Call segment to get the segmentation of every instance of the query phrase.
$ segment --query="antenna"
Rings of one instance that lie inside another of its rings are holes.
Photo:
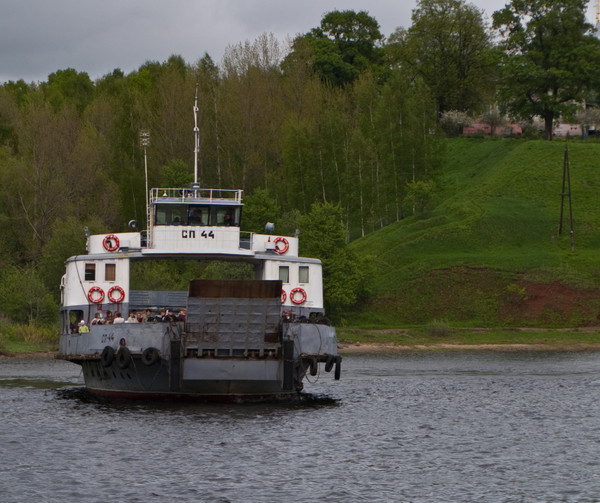
[[[197,119],[198,111],[198,89],[199,85],[197,82],[196,85],[195,96],[193,109],[194,113],[194,135],[195,139],[194,154],[194,183],[198,183],[198,164],[199,142],[199,136],[198,117]]]
[[[146,207],[146,212],[147,222],[146,229],[150,228],[149,227],[150,214],[149,205],[149,199],[148,180],[147,157],[147,148],[150,142],[150,131],[146,129],[142,129],[139,134],[140,144],[144,150],[144,157],[145,179]]]

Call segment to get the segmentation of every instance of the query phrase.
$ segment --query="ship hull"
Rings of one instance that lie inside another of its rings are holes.
[[[104,397],[150,400],[219,401],[227,402],[248,401],[257,401],[295,397],[299,391],[295,388],[290,390],[282,390],[282,377],[283,365],[281,361],[241,361],[237,360],[184,358],[180,363],[183,375],[174,376],[169,360],[162,359],[150,366],[143,364],[140,359],[132,358],[130,365],[123,370],[115,360],[106,368],[99,359],[71,360],[81,365],[86,388],[92,394]],[[297,374],[296,381],[301,378]]]

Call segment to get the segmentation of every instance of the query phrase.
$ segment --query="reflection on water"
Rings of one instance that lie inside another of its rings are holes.
[[[184,404],[99,401],[84,391],[79,367],[63,361],[0,359],[0,434],[4,440],[0,470],[0,502],[42,501],[186,501],[251,502],[299,500],[362,501],[499,501],[596,501],[600,493],[600,408],[597,397],[600,387],[600,353],[527,353],[484,352],[345,356],[342,381],[334,381],[331,374],[321,374],[305,387],[307,392],[297,401],[260,404]]]

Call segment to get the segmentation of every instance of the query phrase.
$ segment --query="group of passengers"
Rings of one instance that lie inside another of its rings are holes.
[[[150,309],[138,312],[134,310],[130,311],[128,318],[124,318],[121,312],[117,312],[113,315],[112,311],[107,310],[104,318],[101,312],[96,312],[90,325],[101,325],[127,323],[169,322],[185,322],[186,316],[186,309],[182,308],[176,315],[172,309],[160,309],[159,314],[153,314]],[[81,320],[76,327],[71,324],[71,333],[89,333],[89,328],[86,324],[85,320]]]

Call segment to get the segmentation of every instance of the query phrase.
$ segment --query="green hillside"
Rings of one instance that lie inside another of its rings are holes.
[[[446,158],[439,180],[439,189],[436,199],[423,216],[413,216],[350,244],[360,256],[372,257],[375,268],[373,295],[364,308],[346,318],[352,325],[394,327],[442,320],[466,326],[572,326],[595,325],[600,311],[600,198],[600,144],[593,142],[559,142],[460,138],[447,141]],[[574,251],[571,251],[568,198],[564,201],[563,235],[558,236],[565,145],[568,145],[574,227]]]

